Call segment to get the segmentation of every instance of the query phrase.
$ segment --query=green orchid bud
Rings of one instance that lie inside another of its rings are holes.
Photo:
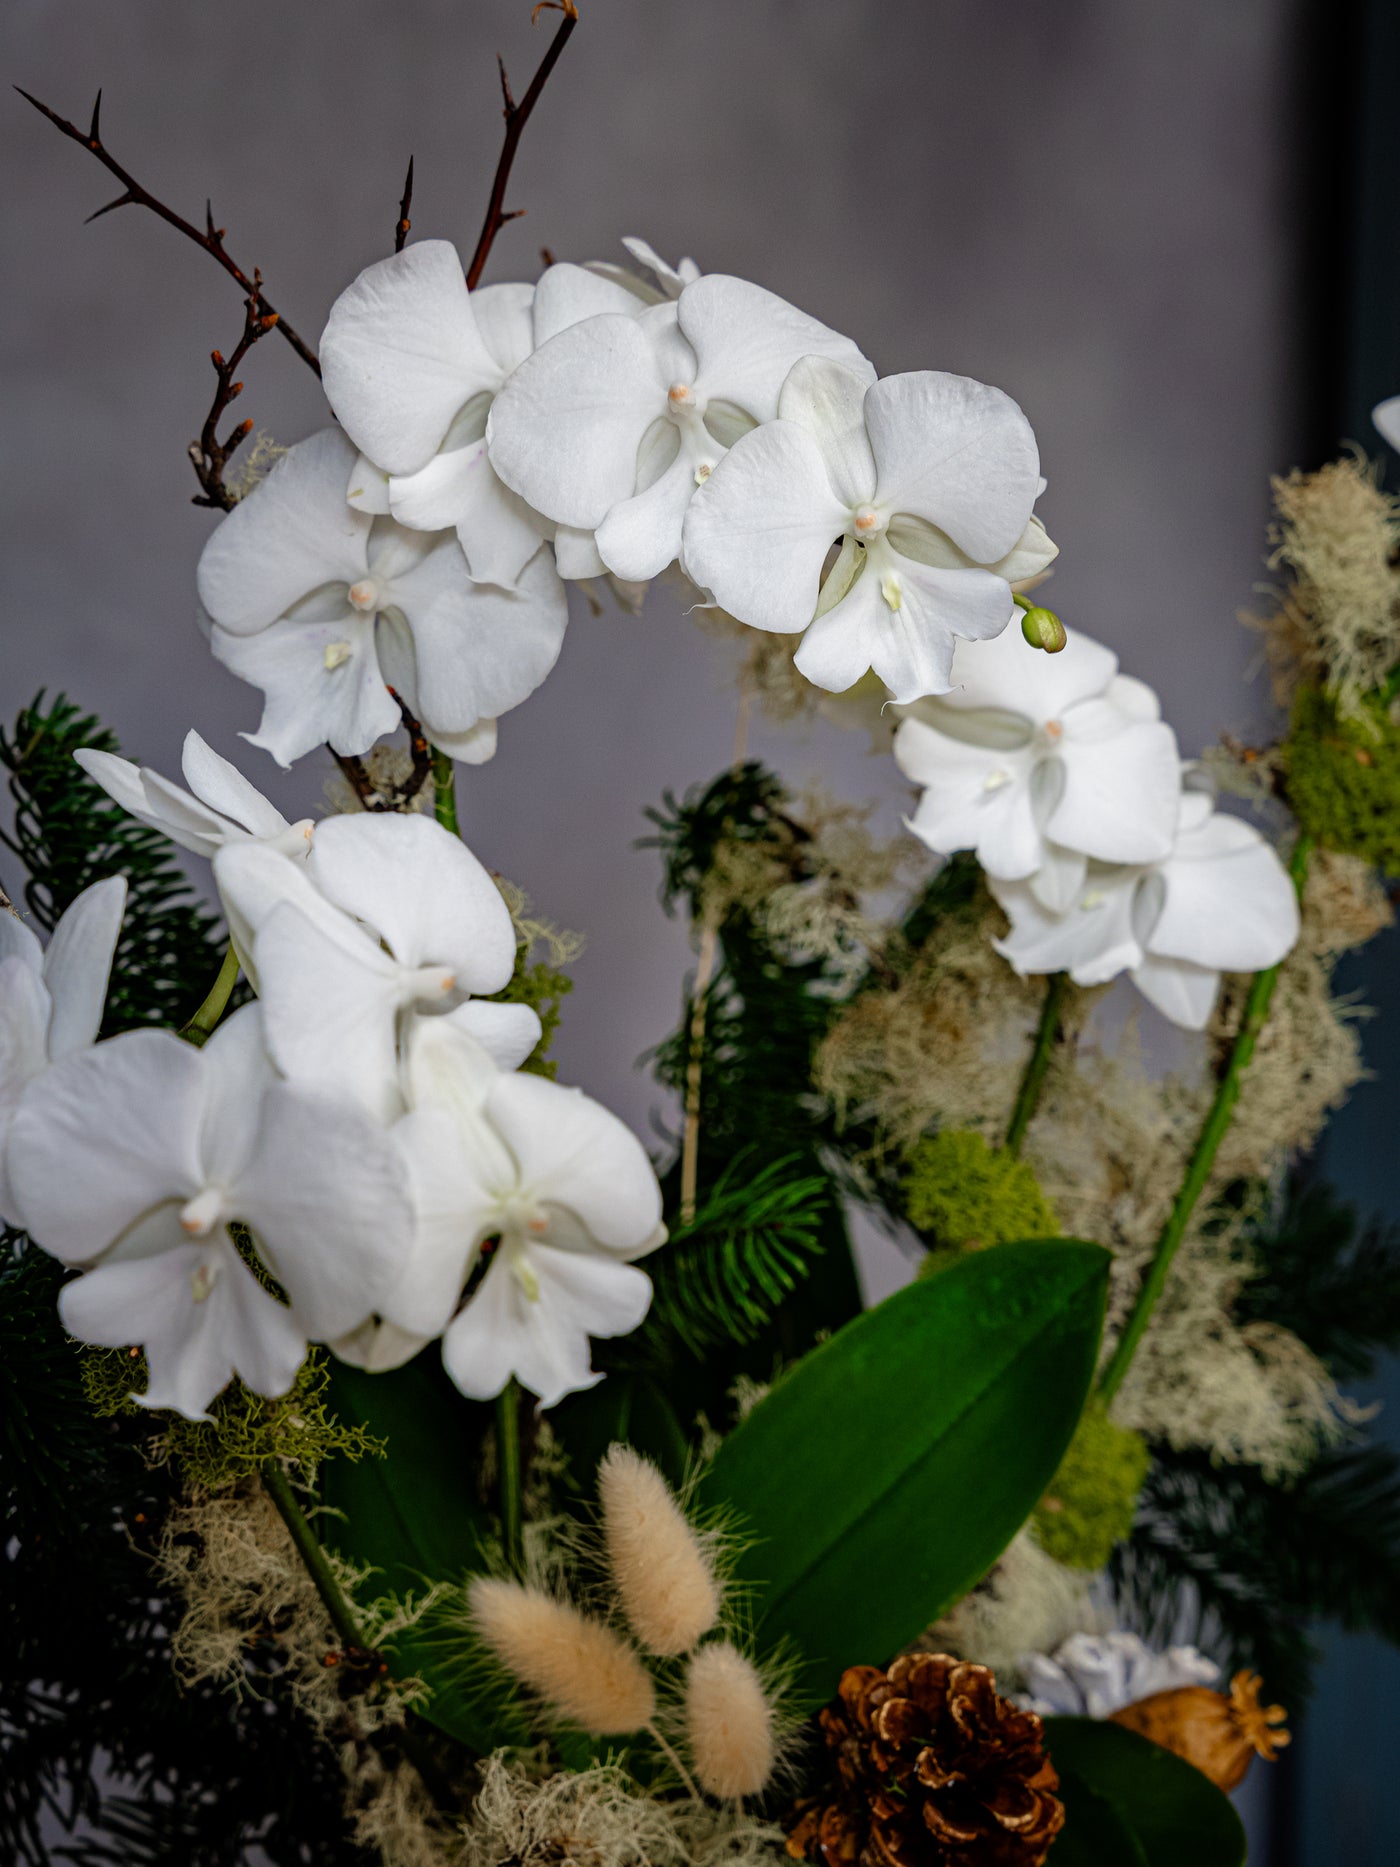
[[[1021,619],[1022,634],[1029,645],[1052,654],[1060,652],[1066,645],[1067,637],[1064,625],[1055,613],[1045,608],[1036,606],[1024,610]]]

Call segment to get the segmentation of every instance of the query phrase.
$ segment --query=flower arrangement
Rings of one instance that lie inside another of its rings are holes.
[[[40,1810],[85,1815],[134,1860],[382,1860],[395,1867],[810,1861],[836,1867],[1021,1867],[1243,1861],[1243,1831],[1225,1793],[1282,1747],[1307,1685],[1305,1619],[1328,1614],[1397,1637],[1400,1476],[1342,1390],[1400,1330],[1396,1248],[1292,1172],[1361,1071],[1355,1007],[1332,990],[1335,961],[1387,923],[1400,803],[1391,783],[1400,661],[1400,511],[1359,456],[1277,486],[1276,591],[1260,628],[1288,723],[1278,742],[1185,759],[1152,691],[1042,600],[1056,549],[1033,510],[1044,484],[1030,421],[1001,390],[933,369],[882,377],[857,344],[758,285],[625,241],[630,263],[549,261],[535,282],[483,284],[519,137],[579,18],[567,0],[520,102],[505,85],[506,141],[476,252],[410,236],[411,168],[391,251],[341,291],[314,352],[223,244],[161,203],[88,131],[29,101],[151,208],[233,275],[246,313],[191,459],[214,524],[195,575],[212,654],[264,697],[252,745],[285,766],[328,748],[339,771],[326,813],[292,823],[192,729],[179,783],[124,758],[95,720],[41,695],[1,740],[25,879],[0,913],[0,1163],[9,1611],[3,1833],[15,1859],[46,1860]],[[790,792],[742,749],[714,781],[652,812],[666,903],[690,914],[698,958],[680,1027],[654,1058],[681,1122],[661,1159],[549,1058],[574,946],[462,840],[455,767],[512,755],[513,714],[551,674],[569,618],[568,584],[632,606],[661,577],[733,645],[743,703],[863,726],[913,786],[907,837],[881,845],[858,809]],[[327,425],[284,448],[223,426],[249,352],[277,333],[323,381]],[[846,1231],[852,1208],[877,1215],[918,1261],[912,1283],[864,1309]],[[1186,1036],[1174,1071],[1146,1055],[1118,979]],[[223,920],[198,905],[168,844],[208,860]]]

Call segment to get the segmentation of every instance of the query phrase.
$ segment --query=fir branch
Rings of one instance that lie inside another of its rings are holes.
[[[752,1155],[738,1157],[725,1169],[691,1223],[673,1230],[667,1248],[650,1266],[655,1291],[646,1329],[652,1338],[669,1333],[696,1357],[725,1342],[750,1342],[772,1320],[782,1302],[809,1273],[813,1260],[826,1246],[821,1230],[832,1200],[826,1178],[801,1172],[801,1162],[790,1158],[755,1168]]]
[[[165,836],[130,817],[77,766],[73,753],[84,746],[116,753],[115,737],[61,695],[46,705],[42,692],[17,718],[9,735],[0,729],[0,763],[6,768],[15,808],[13,832],[0,835],[28,871],[23,900],[38,927],[48,933],[81,890],[108,876],[123,875],[128,882],[128,903],[115,957],[103,1029],[105,1035],[149,1025],[181,1025],[198,1008],[220,968],[224,945],[217,919],[200,905]]]

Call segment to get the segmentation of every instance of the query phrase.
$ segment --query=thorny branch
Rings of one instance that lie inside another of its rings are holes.
[[[402,251],[412,224],[409,215],[412,199],[414,172],[414,163],[410,155],[404,189],[399,206],[399,215],[395,229],[394,250],[396,254]]]
[[[145,207],[207,252],[239,285],[245,294],[255,301],[260,317],[277,319],[276,328],[306,364],[319,376],[321,370],[315,353],[262,293],[260,276],[255,272],[251,279],[223,247],[224,229],[215,227],[210,205],[206,202],[206,224],[204,232],[156,198],[110,155],[100,138],[101,90],[96,96],[89,129],[85,132],[19,86],[16,90],[63,134],[89,151],[122,184],[123,193],[88,217],[90,221],[127,204]]]
[[[510,174],[523,129],[563,49],[578,22],[577,0],[543,0],[532,11],[532,22],[544,10],[558,10],[564,15],[521,101],[515,102],[503,61],[498,59],[503,99],[505,133],[482,228],[465,278],[469,289],[476,289],[497,233],[508,220],[519,217],[525,210],[505,211],[504,200]]]
[[[221,442],[217,436],[218,423],[244,386],[235,374],[250,349],[279,324],[277,314],[260,312],[260,273],[254,269],[254,287],[245,301],[244,331],[227,359],[217,348],[210,353],[216,373],[216,387],[210,410],[197,441],[191,443],[188,450],[201,490],[193,499],[194,504],[228,511],[238,502],[226,485],[224,477],[228,461],[253,431],[254,423],[249,418],[236,425]]]
[[[409,774],[403,781],[382,790],[374,781],[361,758],[333,752],[336,761],[364,810],[378,814],[402,811],[418,797],[432,772],[432,752],[421,725],[395,689],[389,686],[389,691],[398,706],[408,738],[412,763]]]

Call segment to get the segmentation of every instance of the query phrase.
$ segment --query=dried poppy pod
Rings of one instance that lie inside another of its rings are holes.
[[[1242,1783],[1255,1753],[1270,1762],[1290,1741],[1290,1734],[1282,1727],[1287,1714],[1281,1705],[1260,1705],[1261,1678],[1244,1669],[1233,1676],[1228,1696],[1200,1685],[1184,1686],[1153,1694],[1114,1713],[1112,1719],[1189,1761],[1227,1793]]]

